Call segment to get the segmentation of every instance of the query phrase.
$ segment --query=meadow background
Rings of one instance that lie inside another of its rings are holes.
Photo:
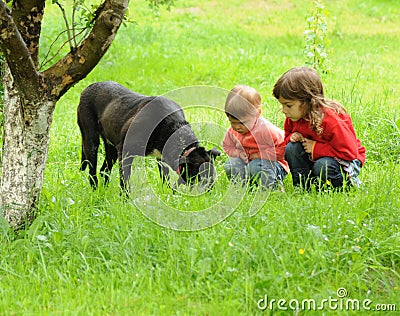
[[[0,247],[0,315],[188,315],[319,314],[323,311],[301,311],[259,310],[258,303],[261,298],[292,300],[338,298],[337,290],[344,287],[348,293],[345,299],[371,300],[370,308],[375,310],[378,304],[395,304],[400,311],[400,235],[399,226],[400,156],[400,67],[398,61],[400,46],[400,7],[397,0],[347,0],[327,1],[330,72],[322,75],[326,96],[341,101],[351,115],[358,135],[367,149],[367,161],[361,173],[362,188],[344,193],[302,193],[293,189],[289,176],[284,183],[286,192],[273,192],[263,199],[259,211],[249,216],[248,211],[259,197],[253,192],[227,198],[236,204],[235,212],[225,220],[209,228],[193,232],[175,231],[161,226],[148,219],[119,193],[117,172],[113,172],[110,185],[92,192],[86,174],[79,171],[81,139],[76,120],[76,111],[81,91],[95,81],[115,80],[137,92],[150,95],[166,94],[178,88],[201,85],[230,90],[238,82],[257,88],[263,99],[263,115],[282,128],[284,118],[271,94],[274,83],[283,72],[306,61],[304,31],[307,27],[306,19],[313,6],[313,1],[178,0],[170,11],[162,9],[156,14],[142,1],[131,1],[129,15],[134,22],[121,28],[112,46],[95,70],[66,94],[57,105],[53,125],[48,163],[37,218],[29,229],[15,236],[1,224]],[[150,184],[166,204],[180,210],[201,210],[215,204],[225,196],[228,183],[223,174],[224,157],[217,160],[217,171],[221,174],[212,192],[198,196],[173,193],[159,183],[154,160],[148,159],[145,168]],[[58,34],[62,19],[56,8],[48,3],[43,34],[42,59]],[[228,123],[222,114],[188,109],[187,114],[189,122],[209,121],[227,128]],[[339,314],[339,310],[324,308],[324,315]],[[345,315],[358,312],[342,311]]]

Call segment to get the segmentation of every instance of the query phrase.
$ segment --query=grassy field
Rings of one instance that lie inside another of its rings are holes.
[[[390,315],[400,310],[400,231],[399,226],[400,166],[400,67],[397,60],[400,47],[400,7],[397,0],[349,0],[327,1],[331,72],[322,76],[327,96],[341,101],[352,116],[358,136],[367,149],[367,161],[361,173],[362,188],[344,193],[303,193],[293,189],[289,175],[284,183],[286,192],[249,192],[230,185],[223,172],[224,155],[217,160],[216,167],[219,174],[214,189],[206,194],[174,193],[160,184],[154,160],[148,158],[136,169],[132,200],[127,201],[120,195],[118,175],[114,169],[110,185],[92,192],[86,174],[79,171],[81,141],[76,119],[76,111],[80,93],[89,83],[113,79],[142,94],[177,96],[181,90],[187,96],[192,86],[196,87],[191,99],[211,97],[215,104],[210,108],[186,105],[185,111],[190,122],[197,123],[196,131],[208,146],[221,146],[221,136],[229,124],[220,110],[225,92],[240,82],[257,88],[263,99],[263,115],[281,127],[284,119],[272,94],[272,87],[279,76],[288,69],[305,63],[303,32],[307,26],[306,19],[312,6],[312,1],[288,1],[190,0],[180,1],[169,11],[163,9],[155,16],[143,2],[131,2],[130,17],[136,21],[120,30],[111,48],[94,71],[65,95],[58,104],[54,117],[48,163],[38,217],[30,228],[16,237],[4,228],[0,236],[0,315],[232,315],[283,314],[316,315],[357,314],[357,303],[372,316],[379,308]],[[49,4],[42,55],[55,37],[60,18]],[[205,220],[194,224],[173,221],[183,221],[197,212],[205,215]],[[180,232],[169,227],[186,228]]]

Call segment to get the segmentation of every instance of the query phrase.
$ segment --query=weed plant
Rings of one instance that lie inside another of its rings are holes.
[[[307,58],[306,65],[313,68],[322,73],[327,73],[329,70],[329,61],[328,54],[329,50],[328,29],[328,19],[329,13],[325,8],[323,1],[315,0],[314,2],[314,7],[307,19],[308,26],[304,32],[305,40],[306,43],[304,51]]]
[[[80,91],[94,81],[115,80],[135,91],[150,95],[167,94],[178,88],[201,85],[229,90],[237,83],[250,85],[258,89],[263,98],[263,115],[282,128],[284,118],[271,94],[276,79],[288,69],[305,63],[303,31],[307,26],[306,17],[312,5],[312,1],[177,1],[169,12],[163,9],[155,16],[145,3],[131,2],[129,15],[137,22],[121,29],[112,46],[94,71],[64,96],[57,105],[51,132],[51,144],[38,217],[30,228],[16,236],[2,224],[0,238],[0,315],[226,315],[289,314],[316,315],[359,314],[355,309],[345,308],[347,300],[370,301],[371,314],[379,307],[400,310],[400,241],[399,218],[400,172],[399,164],[400,133],[399,106],[400,74],[396,52],[400,51],[400,9],[396,1],[360,0],[326,1],[332,24],[330,41],[335,53],[329,57],[332,70],[323,76],[327,96],[343,103],[352,117],[357,134],[367,149],[367,161],[361,173],[362,187],[342,193],[328,192],[301,192],[292,187],[290,175],[284,181],[285,192],[244,191],[240,186],[226,193],[230,185],[223,172],[224,155],[216,161],[217,178],[214,189],[205,194],[193,195],[175,192],[160,183],[154,158],[146,158],[133,175],[138,184],[131,189],[149,189],[158,198],[146,200],[146,194],[137,194],[142,206],[120,194],[117,168],[112,172],[110,184],[92,191],[85,172],[79,172],[81,140],[76,120],[76,112]],[[152,210],[163,209],[165,205],[180,212],[197,212],[218,206],[220,201],[234,206],[233,212],[216,223],[211,221],[210,227],[195,231],[177,231],[158,224],[147,217],[142,207],[146,202]],[[189,122],[211,122],[223,130],[229,126],[223,113],[204,108],[189,108],[185,109]],[[43,56],[50,46],[59,18],[54,10],[44,26]],[[330,298],[343,304],[316,310],[301,307],[302,300],[313,300],[318,304]],[[220,148],[219,134],[212,130],[199,130],[201,138]],[[285,311],[277,307],[260,309],[266,300],[293,302]]]

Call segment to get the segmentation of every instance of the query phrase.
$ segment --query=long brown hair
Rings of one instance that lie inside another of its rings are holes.
[[[324,113],[324,109],[329,109],[333,110],[337,113],[343,114],[347,112],[344,107],[340,103],[324,98],[324,91],[322,82],[317,72],[313,69],[306,67],[295,67],[285,72],[278,80],[275,84],[273,90],[273,95],[277,100],[281,97],[288,100],[298,100],[302,102],[303,110],[303,119],[309,121],[312,128],[318,135],[322,134],[323,130],[321,127]]]

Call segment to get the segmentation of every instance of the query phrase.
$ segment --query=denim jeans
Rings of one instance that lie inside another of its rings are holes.
[[[287,174],[283,167],[279,163],[275,161],[271,161],[262,159],[255,159],[246,164],[242,159],[238,158],[230,158],[225,165],[225,171],[229,179],[255,182],[255,183],[259,182],[262,187],[271,188],[275,188],[276,185],[284,179]]]
[[[314,183],[318,185],[323,185],[329,183],[335,188],[342,187],[343,185],[343,171],[341,166],[338,161],[331,157],[323,157],[314,161],[310,160],[310,155],[305,152],[301,143],[297,142],[293,143],[291,142],[286,145],[285,152],[285,160],[288,162],[292,176],[293,186],[300,186],[306,189],[310,189],[310,183]]]

